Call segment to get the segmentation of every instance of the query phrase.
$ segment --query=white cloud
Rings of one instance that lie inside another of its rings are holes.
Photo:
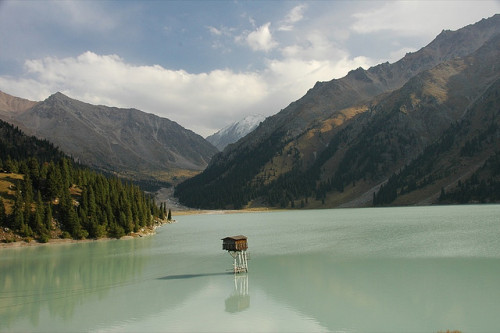
[[[345,76],[350,69],[361,67],[367,68],[372,65],[369,59],[362,57],[351,59],[346,56],[337,59],[334,62],[326,60],[304,60],[291,58],[284,60],[270,60],[268,63],[268,81],[271,87],[277,86],[281,90],[287,91],[287,93],[295,95],[296,99],[300,97],[318,81],[330,81],[331,79]],[[291,102],[295,99],[290,99],[289,102]],[[275,88],[272,92],[277,92]]]
[[[26,61],[24,78],[14,78],[0,75],[0,90],[22,97],[34,100],[42,100],[58,90],[69,96],[86,102],[111,106],[138,108],[146,112],[151,112],[178,122],[185,127],[194,130],[203,135],[212,133],[215,129],[219,129],[220,117],[227,117],[244,105],[251,105],[266,96],[266,83],[256,73],[238,73],[228,70],[217,70],[206,73],[192,74],[182,70],[169,70],[157,65],[151,66],[136,66],[127,63],[117,55],[98,55],[92,52],[86,52],[77,57],[61,58],[51,57]]]
[[[358,33],[373,33],[385,31],[402,35],[426,36],[426,38],[431,38],[438,34],[442,29],[456,30],[468,24],[472,24],[481,19],[493,15],[490,13],[500,10],[500,1],[493,1],[486,0],[482,1],[461,1],[457,2],[443,1],[389,1],[377,8],[370,8],[352,15],[354,20],[351,26],[352,30]]]
[[[209,26],[207,27],[210,33],[214,35],[218,36],[222,35],[222,31],[220,29],[216,29],[218,28],[211,26]]]
[[[339,59],[346,56],[346,51],[336,43],[328,38],[328,36],[319,31],[313,30],[303,35],[296,44],[292,44],[282,48],[281,51],[284,58],[299,58],[305,60],[332,60]]]
[[[294,24],[302,20],[303,18],[303,14],[304,10],[308,7],[305,5],[299,5],[295,7],[287,14],[287,15],[284,20],[279,27],[278,30],[283,31],[292,31],[294,28]]]
[[[289,12],[289,13],[286,18],[286,22],[287,21],[290,23],[295,23],[303,19],[303,11],[305,10],[306,6],[307,5],[300,5],[295,7]]]
[[[278,45],[276,41],[273,38],[269,28],[271,23],[269,22],[259,27],[257,30],[251,32],[247,35],[246,40],[247,44],[255,51],[269,51]]]
[[[42,100],[59,90],[70,97],[90,103],[128,108],[132,107],[168,118],[204,136],[211,134],[233,121],[239,120],[249,114],[258,113],[271,115],[300,97],[318,81],[328,80],[345,75],[349,69],[370,64],[367,58],[349,59],[346,54],[339,53],[335,61],[304,59],[297,57],[267,60],[265,70],[252,72],[237,72],[227,69],[194,74],[183,70],[170,70],[158,65],[146,66],[138,66],[128,63],[117,55],[101,55],[88,51],[76,57],[61,58],[50,57],[25,61],[25,74],[20,78],[0,76],[0,90],[17,96],[34,100]]]
[[[410,16],[404,14],[407,12],[415,12],[419,6],[418,2],[414,1],[409,1],[407,2],[400,2],[388,3],[378,8],[357,13],[353,15],[354,21],[351,26],[352,30],[358,33],[370,33],[388,30],[402,32],[417,32],[413,26],[414,22]],[[415,15],[416,20],[420,19],[420,15]],[[422,29],[422,25],[421,23],[416,27]]]

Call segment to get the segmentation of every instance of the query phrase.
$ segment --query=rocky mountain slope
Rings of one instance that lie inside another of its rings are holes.
[[[32,101],[24,99],[9,95],[1,91],[0,92],[0,115],[1,119],[7,119],[15,117],[16,115],[25,111],[37,104],[37,102]]]
[[[207,137],[206,140],[213,144],[219,151],[223,151],[225,147],[231,144],[236,142],[240,139],[245,136],[256,128],[261,122],[265,120],[265,117],[261,115],[250,115],[239,121],[231,124],[227,126],[215,133]]]
[[[299,205],[305,207],[364,206],[377,202],[373,196],[390,177],[425,152],[426,148],[442,138],[450,126],[463,121],[477,102],[483,100],[499,77],[499,53],[500,14],[456,31],[444,31],[430,44],[416,52],[409,54],[394,64],[385,63],[366,70],[359,68],[350,72],[344,78],[318,83],[303,97],[274,116],[268,118],[253,132],[213,158],[208,168],[201,174],[179,185],[175,193],[185,204],[201,207],[238,207],[261,204],[286,207]],[[421,191],[404,203],[430,202],[435,193],[435,188],[425,193]],[[457,146],[444,163],[451,167],[457,163]],[[439,187],[451,186],[456,179],[442,177]],[[486,148],[483,158],[475,164],[483,163],[494,152]],[[418,172],[420,178],[432,172],[434,165]],[[466,131],[480,131],[481,127],[477,124]],[[472,170],[466,168],[458,172],[464,176]]]
[[[204,169],[211,158],[218,150],[200,136],[167,119],[163,118],[134,109],[122,109],[88,104],[70,98],[60,93],[56,93],[44,101],[36,103],[24,110],[14,111],[4,110],[0,115],[6,121],[18,126],[27,134],[49,140],[67,154],[72,156],[77,160],[98,169],[135,179],[158,178],[171,181],[175,177],[192,174]]]

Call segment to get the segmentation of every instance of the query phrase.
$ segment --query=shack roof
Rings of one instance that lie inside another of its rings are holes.
[[[246,240],[247,238],[246,236],[242,235],[238,235],[236,236],[231,236],[223,238],[222,240],[229,240],[229,239],[237,241],[235,240]]]

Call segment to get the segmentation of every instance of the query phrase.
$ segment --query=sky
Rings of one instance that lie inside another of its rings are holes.
[[[252,114],[273,115],[304,95],[318,81],[328,81],[345,76],[350,70],[360,67],[365,69],[387,61],[392,63],[430,43],[443,30],[455,30],[500,12],[500,0],[448,1],[325,1],[216,1],[204,0],[176,1],[90,0],[84,1],[0,0],[0,91],[39,102],[58,91],[72,98],[93,104],[137,109],[169,119],[205,137],[232,123]]]

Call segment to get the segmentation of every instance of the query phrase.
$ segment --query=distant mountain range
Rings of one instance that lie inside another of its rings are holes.
[[[227,145],[234,143],[255,129],[266,118],[262,115],[250,115],[239,121],[231,124],[227,126],[215,133],[207,137],[206,140],[213,144],[220,151],[224,150]]]
[[[50,141],[76,160],[100,170],[137,180],[144,179],[158,179],[175,182],[179,178],[190,176],[204,169],[217,149],[200,136],[172,121],[134,109],[124,109],[93,105],[70,98],[58,92],[41,102],[34,102],[0,93],[0,118],[18,127],[26,133]]]
[[[319,82],[302,97],[275,115],[267,118],[252,132],[214,157],[204,172],[178,185],[175,192],[183,204],[194,207],[213,208],[238,208],[264,205],[287,207],[353,207],[377,205],[429,204],[439,202],[479,202],[500,201],[497,187],[500,182],[500,172],[496,169],[500,148],[500,14],[455,31],[443,31],[430,44],[392,64],[384,63],[366,70],[359,68],[348,73],[345,77],[327,82]],[[478,193],[474,196],[459,196],[474,191]]]

